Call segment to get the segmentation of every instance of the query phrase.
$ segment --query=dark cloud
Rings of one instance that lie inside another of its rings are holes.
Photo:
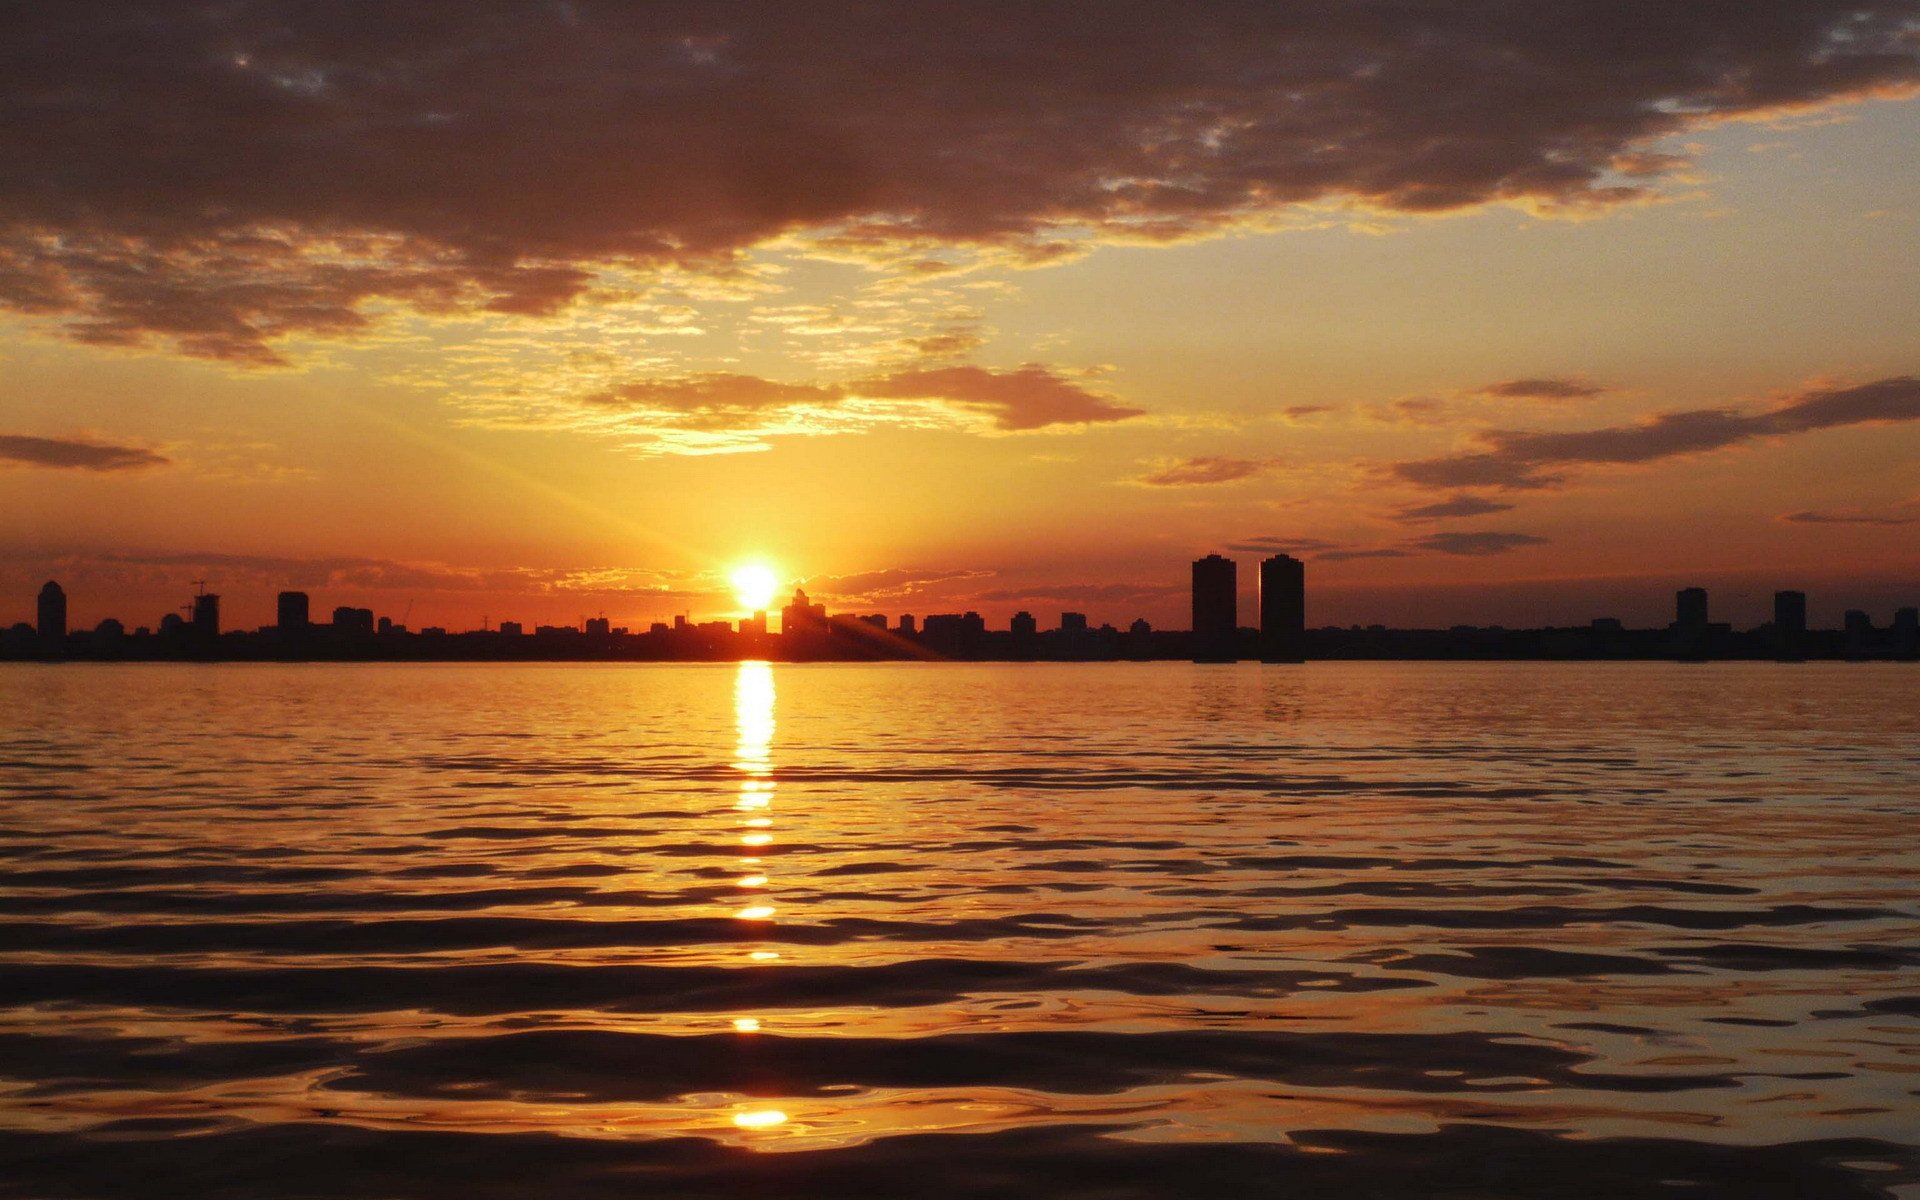
[[[1580,380],[1563,378],[1522,378],[1493,383],[1477,389],[1478,394],[1511,399],[1566,400],[1593,398],[1611,391],[1607,387]]]
[[[20,435],[0,435],[0,464],[104,472],[135,470],[168,464],[170,460],[151,450],[138,447],[116,445],[80,439],[59,439]]]
[[[1251,459],[1217,456],[1198,456],[1176,461],[1140,477],[1136,482],[1153,487],[1186,487],[1225,484],[1257,477],[1270,471],[1275,464],[1275,460],[1268,458]]]
[[[1325,551],[1315,555],[1316,561],[1327,561],[1331,562],[1364,559],[1411,557],[1411,551],[1395,548],[1381,548],[1336,549]]]
[[[1446,532],[1429,535],[1412,541],[1408,545],[1420,550],[1451,555],[1477,557],[1504,554],[1528,546],[1545,544],[1548,539],[1533,535],[1509,532]]]
[[[1533,489],[1557,486],[1566,480],[1562,468],[1590,465],[1632,465],[1712,451],[1752,441],[1845,426],[1920,420],[1920,377],[1898,376],[1860,385],[1805,390],[1770,410],[1755,413],[1723,408],[1659,413],[1636,424],[1573,432],[1491,430],[1477,436],[1486,450],[1394,464],[1391,472],[1405,481],[1435,488],[1482,487]]]
[[[1903,526],[1916,523],[1920,519],[1915,517],[1812,511],[1801,511],[1783,515],[1780,519],[1791,523],[1829,525]]]
[[[1187,5],[1125,0],[1095,6],[881,3],[838,7],[742,2],[491,4],[438,0],[371,6],[267,0],[185,6],[138,0],[66,0],[10,8],[0,71],[0,306],[61,320],[72,337],[115,344],[158,340],[185,354],[270,364],[284,334],[352,335],[389,301],[430,311],[550,312],[587,294],[599,265],[712,264],[745,247],[800,234],[844,250],[892,249],[917,270],[946,269],[928,247],[1001,244],[1040,262],[1073,252],[1072,231],[1149,241],[1192,236],[1323,199],[1424,214],[1498,202],[1584,209],[1643,199],[1679,161],[1648,143],[1702,123],[1905,89],[1920,76],[1911,28],[1920,0],[1703,0],[1699,3],[1370,1],[1281,4],[1260,0]]]
[[[886,401],[940,405],[986,416],[995,428],[1009,432],[1124,420],[1144,413],[1142,409],[1126,406],[1035,363],[1012,371],[996,371],[970,365],[902,371],[837,384],[783,383],[745,374],[711,373],[630,382],[586,398],[588,405],[631,413],[646,427],[665,434],[673,431],[773,433],[835,432],[852,426],[835,423],[834,416],[859,409],[863,401]]]
[[[1227,548],[1233,552],[1270,554],[1279,553],[1290,553],[1294,554],[1334,549],[1339,548],[1339,544],[1319,538],[1298,537],[1256,536],[1231,544]]]
[[[891,599],[913,594],[938,584],[989,577],[997,573],[990,570],[964,569],[889,568],[850,575],[813,577],[806,580],[805,587],[817,597],[829,597],[845,601]]]
[[[1472,495],[1457,495],[1446,500],[1427,504],[1403,507],[1395,515],[1398,520],[1415,523],[1450,518],[1479,516],[1512,510],[1515,505]]]

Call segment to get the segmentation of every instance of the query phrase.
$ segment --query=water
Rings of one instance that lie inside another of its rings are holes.
[[[659,666],[12,666],[0,682],[0,1197],[1263,1196],[1920,1197],[1920,671],[1893,665],[743,665]]]

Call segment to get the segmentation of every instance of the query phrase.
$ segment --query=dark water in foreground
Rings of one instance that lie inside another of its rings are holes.
[[[0,684],[0,1197],[846,1197],[873,1196],[1920,1197],[1920,670],[1892,665],[774,666],[6,667]]]

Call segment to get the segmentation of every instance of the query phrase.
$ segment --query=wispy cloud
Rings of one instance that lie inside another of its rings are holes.
[[[1443,519],[1479,516],[1512,510],[1516,505],[1472,495],[1455,495],[1443,501],[1403,507],[1396,512],[1396,519],[1410,524]]]
[[[1916,524],[1920,519],[1912,516],[1880,515],[1856,512],[1833,512],[1808,510],[1785,514],[1779,519],[1790,523],[1820,525],[1853,525],[1890,527]]]
[[[1477,394],[1504,399],[1555,400],[1573,400],[1594,398],[1610,391],[1606,386],[1579,379],[1556,377],[1510,379],[1485,385],[1475,390]]]
[[[1174,460],[1162,460],[1158,467],[1137,478],[1135,482],[1151,487],[1172,488],[1219,485],[1253,479],[1268,473],[1277,466],[1278,460],[1270,458],[1240,458],[1224,456],[1200,456]]]
[[[129,471],[167,465],[170,460],[155,451],[140,447],[105,443],[87,439],[68,439],[18,435],[0,435],[0,466],[6,465],[99,472]]]
[[[1710,452],[1745,443],[1849,426],[1920,420],[1920,378],[1900,376],[1852,386],[1808,388],[1768,410],[1753,412],[1727,408],[1660,412],[1636,424],[1573,432],[1491,430],[1475,436],[1484,449],[1440,457],[1392,464],[1390,471],[1403,481],[1434,488],[1491,487],[1514,490],[1551,488],[1565,483],[1568,469],[1598,465],[1637,465]]]
[[[738,373],[709,373],[630,381],[584,398],[585,407],[618,416],[616,431],[640,437],[641,448],[665,452],[705,453],[764,448],[770,438],[855,432],[890,424],[930,427],[971,427],[1010,433],[1078,427],[1126,420],[1144,413],[1045,366],[1030,364],[1007,372],[965,365],[901,371],[838,383],[786,383]]]

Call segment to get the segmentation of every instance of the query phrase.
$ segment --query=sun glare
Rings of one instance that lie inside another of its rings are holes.
[[[739,566],[731,573],[730,581],[734,589],[736,599],[743,609],[750,612],[765,610],[774,598],[780,583],[779,578],[771,568],[763,563],[750,563]]]

